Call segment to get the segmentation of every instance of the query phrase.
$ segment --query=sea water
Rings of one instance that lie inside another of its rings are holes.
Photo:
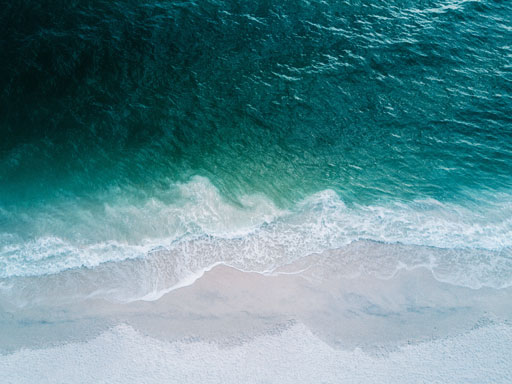
[[[505,1],[406,0],[366,1],[96,1],[28,1],[5,4],[0,15],[0,232],[0,301],[13,308],[36,305],[41,297],[40,285],[52,286],[51,300],[73,301],[93,295],[122,302],[158,297],[220,263],[246,270],[268,273],[312,254],[349,249],[354,270],[373,271],[384,279],[401,269],[428,268],[438,280],[463,287],[504,289],[512,285],[512,5]],[[64,291],[56,280],[78,288]],[[366,244],[377,244],[379,252],[368,252]],[[82,290],[84,275],[94,282]]]

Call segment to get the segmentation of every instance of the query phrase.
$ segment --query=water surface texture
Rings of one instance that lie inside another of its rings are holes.
[[[95,268],[108,263],[114,276],[116,262],[154,258],[155,251],[169,251],[150,272],[132,278],[148,281],[167,267],[168,288],[190,275],[222,261],[249,270],[268,271],[314,253],[345,247],[356,241],[401,244],[412,249],[393,258],[393,268],[421,266],[442,270],[443,280],[464,286],[504,288],[512,284],[512,4],[507,1],[269,1],[26,1],[6,3],[0,12],[0,274],[4,288],[77,269]],[[366,268],[380,269],[384,255],[360,261]],[[142,296],[154,291],[139,281]]]

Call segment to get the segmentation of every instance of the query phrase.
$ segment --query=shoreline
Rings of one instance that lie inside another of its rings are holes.
[[[439,282],[427,268],[401,269],[384,279],[364,272],[351,277],[341,259],[326,259],[324,255],[313,255],[308,258],[278,269],[270,274],[246,272],[220,263],[197,275],[195,279],[150,301],[140,300],[122,303],[93,297],[74,303],[45,302],[41,305],[1,311],[0,352],[14,351],[20,348],[45,347],[45,337],[58,344],[79,339],[90,339],[91,329],[99,333],[122,323],[155,337],[174,341],[191,337],[198,337],[220,342],[240,335],[251,337],[274,327],[281,328],[283,324],[302,323],[332,346],[344,349],[363,347],[368,349],[402,345],[457,335],[478,326],[512,321],[512,288],[499,289],[487,288],[474,289]],[[42,331],[42,335],[35,339],[33,335]],[[63,335],[67,333],[75,335],[69,339]]]
[[[161,382],[169,379],[184,382],[217,382],[236,373],[246,382],[291,382],[305,379],[334,383],[343,378],[351,382],[376,382],[391,376],[397,382],[417,382],[411,374],[401,373],[398,367],[420,369],[425,381],[444,380],[450,382],[466,381],[505,383],[505,378],[512,376],[512,366],[505,361],[512,352],[512,289],[468,288],[440,282],[425,268],[403,269],[386,279],[363,273],[356,276],[343,275],[343,259],[312,256],[267,275],[254,272],[244,272],[225,265],[217,265],[190,284],[170,291],[157,300],[116,303],[93,297],[80,303],[48,305],[30,307],[13,312],[0,311],[0,371],[6,372],[7,382],[32,383],[37,372],[49,372],[47,365],[54,366],[55,375],[46,374],[46,380],[39,377],[38,382],[87,382],[104,380],[112,383]],[[227,371],[227,363],[251,365],[250,369]],[[103,363],[116,368],[111,371],[99,368]],[[73,377],[73,368],[88,367]],[[64,358],[71,366],[56,366]],[[33,367],[30,371],[18,370],[21,365]],[[297,358],[303,362],[292,372]],[[153,380],[151,375],[158,371],[160,376]]]

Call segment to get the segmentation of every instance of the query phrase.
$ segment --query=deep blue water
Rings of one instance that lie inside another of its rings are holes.
[[[151,250],[201,241],[208,244],[206,261],[194,261],[207,251],[184,252],[172,263],[188,269],[236,257],[225,252],[238,239],[239,264],[271,268],[313,252],[342,247],[358,239],[464,251],[449,262],[482,284],[504,286],[511,284],[512,208],[512,3],[505,1],[215,1],[28,1],[4,3],[0,16],[0,278],[53,274],[84,266],[93,268],[107,261],[146,257]]]

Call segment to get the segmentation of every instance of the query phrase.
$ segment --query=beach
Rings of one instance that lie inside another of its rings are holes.
[[[334,383],[339,381],[372,383],[387,380],[400,383],[425,382],[483,382],[506,383],[512,372],[507,356],[512,352],[512,326],[511,289],[469,288],[440,282],[425,268],[403,269],[386,278],[344,271],[347,265],[334,255],[313,255],[299,263],[292,264],[267,274],[241,271],[227,265],[219,265],[199,276],[189,285],[177,288],[152,301],[140,300],[122,303],[92,298],[77,303],[56,305],[46,304],[17,310],[15,315],[4,314],[1,321],[0,344],[3,348],[0,364],[6,382],[110,382],[115,383],[160,382],[164,379],[183,382],[292,382],[296,380]],[[18,370],[21,365],[31,366],[30,370]]]

